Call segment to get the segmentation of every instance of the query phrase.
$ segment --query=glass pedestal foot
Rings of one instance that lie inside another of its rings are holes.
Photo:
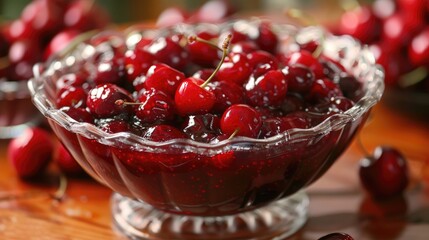
[[[181,215],[168,213],[155,209],[147,204],[124,197],[119,194],[114,193],[112,197],[112,210],[114,225],[124,234],[133,239],[148,239],[152,240],[175,239],[199,240],[204,239],[208,240],[217,239],[244,239],[249,240],[272,239],[283,239],[293,234],[302,227],[306,220],[309,201],[308,196],[303,192],[299,192],[289,197],[282,199],[260,208],[254,210],[233,215],[210,217],[205,217]]]

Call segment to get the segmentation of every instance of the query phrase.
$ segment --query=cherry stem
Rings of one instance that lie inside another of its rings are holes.
[[[312,17],[300,10],[295,8],[290,8],[285,11],[285,14],[289,17],[296,20],[303,25],[306,26],[316,25],[317,24],[314,18]]]
[[[319,58],[322,53],[324,49],[324,46],[323,45],[325,41],[325,36],[323,32],[320,37],[320,41],[317,47],[312,54],[313,57],[317,59],[318,58]]]
[[[224,40],[222,46],[222,56],[220,61],[216,68],[213,72],[204,83],[200,85],[201,88],[205,88],[208,84],[214,77],[216,74],[220,69],[228,53],[228,51],[230,43],[232,36],[232,34],[228,34]]]
[[[119,106],[126,105],[140,105],[143,103],[132,102],[128,102],[121,99],[119,99],[115,101],[115,104]]]
[[[8,57],[7,56],[5,57],[0,58],[0,69],[4,69],[10,65],[10,62]]]
[[[425,67],[419,67],[412,70],[412,71],[405,74],[400,77],[398,82],[399,86],[403,87],[403,88],[412,86],[424,80],[428,75],[429,74],[428,71]]]
[[[229,136],[228,140],[230,140],[236,136],[240,130],[240,128],[236,128],[238,129],[235,129],[233,133]]]

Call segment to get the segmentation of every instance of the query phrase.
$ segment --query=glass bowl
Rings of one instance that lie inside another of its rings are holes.
[[[18,136],[26,127],[36,125],[43,119],[43,115],[38,110],[32,103],[30,93],[27,86],[27,81],[9,81],[2,77],[0,80],[0,139],[9,139]]]
[[[91,176],[114,191],[112,198],[112,212],[114,222],[118,228],[133,239],[282,239],[296,232],[306,221],[309,201],[304,189],[323,175],[347,147],[358,130],[364,123],[371,109],[380,99],[384,90],[382,69],[376,64],[369,50],[350,37],[344,36],[333,36],[316,27],[302,29],[283,24],[275,24],[275,30],[289,36],[324,37],[323,55],[338,61],[363,84],[363,95],[352,108],[341,114],[335,114],[310,129],[291,129],[279,135],[264,140],[238,137],[213,144],[201,143],[186,139],[177,139],[164,142],[153,142],[128,132],[106,133],[92,124],[77,122],[55,107],[55,80],[62,74],[75,71],[83,66],[85,59],[79,49],[69,56],[43,64],[41,75],[31,79],[28,84],[35,105],[47,119],[54,132],[69,150],[74,157]],[[185,33],[196,26],[180,25],[173,30]]]

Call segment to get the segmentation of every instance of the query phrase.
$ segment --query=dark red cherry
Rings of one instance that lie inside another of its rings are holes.
[[[257,137],[262,126],[262,119],[260,113],[253,108],[247,105],[243,104],[235,104],[226,109],[221,118],[220,126],[221,126],[222,133],[226,134],[230,136],[234,134],[237,136],[244,136],[252,138],[256,138]]]
[[[107,84],[115,84],[119,85],[123,79],[125,75],[123,63],[118,61],[114,60],[112,61],[106,62],[108,61],[98,63],[94,72],[93,80],[96,85]]]
[[[288,93],[280,105],[280,107],[281,111],[285,114],[288,114],[292,112],[305,110],[304,109],[308,106],[307,105],[305,101],[301,95],[295,93],[289,92]]]
[[[329,79],[325,78],[321,79],[319,79],[314,82],[311,88],[309,93],[307,95],[307,99],[308,99],[313,102],[327,102],[331,100],[329,99],[336,97],[343,96],[343,95],[340,89],[334,82]]]
[[[64,14],[64,23],[65,27],[83,32],[92,29],[105,27],[109,21],[109,17],[106,11],[97,5],[90,1],[84,0],[75,0],[70,3],[67,8]]]
[[[223,34],[221,34],[223,35],[219,38],[224,39],[227,34],[231,34],[231,43],[234,44],[240,42],[244,42],[249,40],[249,36],[245,33],[242,33],[244,32],[238,30],[233,27],[229,30],[229,31]]]
[[[175,114],[174,107],[174,103],[172,98],[163,92],[152,88],[152,89],[140,91],[138,98],[139,103],[135,111],[136,116],[140,119],[142,123],[153,123],[164,122],[169,121],[173,119]]]
[[[68,89],[70,87],[86,87],[87,84],[86,81],[88,77],[88,73],[84,71],[81,71],[73,73],[68,73],[60,76],[56,82],[55,81],[55,85],[58,93]]]
[[[297,115],[291,115],[293,114],[282,117],[278,117],[270,118],[263,120],[263,122],[258,138],[268,138],[282,133],[290,129],[295,128],[302,128],[304,129],[309,127],[310,125],[309,121],[302,115],[303,116]]]
[[[389,147],[377,147],[374,152],[373,156],[367,156],[361,160],[360,165],[359,174],[362,185],[370,194],[376,198],[388,198],[393,196],[402,194],[409,182],[409,176],[407,162],[403,155],[396,149]]]
[[[216,115],[209,113],[201,115],[192,115],[187,117],[184,121],[182,125],[182,131],[191,139],[200,142],[208,143],[214,140],[220,133],[220,118]]]
[[[243,53],[239,53],[231,52],[222,64],[217,75],[218,81],[231,81],[236,83],[240,85],[246,82],[250,75],[252,70],[250,68],[249,62],[246,55]]]
[[[51,0],[35,0],[28,4],[24,10],[22,11],[21,18],[24,22],[31,24],[35,30],[42,34],[47,35],[54,33],[61,29],[64,26],[62,21],[65,9],[63,4],[58,3],[57,1]]]
[[[145,75],[149,69],[155,62],[155,56],[154,56],[150,53],[140,48],[135,48],[134,50],[130,50],[126,51],[124,59],[125,71],[126,76],[128,81],[132,83],[136,78],[142,75]]]
[[[151,66],[147,72],[147,74],[136,79],[134,86],[136,89],[138,91],[144,88],[147,89],[153,88],[163,92],[173,97],[180,83],[185,79],[185,75],[181,72],[167,65],[162,63],[158,63]]]
[[[428,66],[429,64],[429,27],[426,27],[426,28],[414,37],[408,47],[408,55],[410,59],[415,66],[423,66],[421,65]]]
[[[315,79],[320,79],[324,77],[324,70],[322,64],[309,52],[304,50],[300,50],[302,51],[293,52],[286,56],[286,57],[284,61],[285,65],[294,65],[298,64],[306,66],[311,70],[313,71]]]
[[[277,70],[278,68],[278,60],[271,54],[265,51],[259,50],[247,54],[247,57],[249,61],[250,68],[253,69],[253,76],[258,77],[262,75],[270,70]]]
[[[20,40],[15,42],[10,46],[9,53],[9,61],[13,64],[21,62],[35,63],[41,59],[41,54],[40,47],[37,41],[34,41],[30,39],[26,40]]]
[[[164,63],[176,69],[182,70],[186,65],[188,61],[188,54],[186,50],[179,44],[183,36],[177,35],[166,37],[160,37],[156,39],[145,48],[150,53],[155,56],[156,60],[159,62]]]
[[[241,41],[234,43],[231,47],[230,52],[240,53],[244,53],[246,54],[259,50],[258,46],[252,41]]]
[[[174,139],[186,139],[186,135],[178,129],[172,126],[163,124],[159,124],[161,125],[156,125],[147,129],[144,133],[142,137],[147,139],[151,141],[160,142],[162,142]]]
[[[204,84],[204,80],[191,77],[182,81],[179,85],[175,94],[174,100],[177,111],[181,116],[187,115],[207,113],[212,109],[215,103],[216,99],[215,95],[210,89],[200,86]]]
[[[424,27],[424,23],[422,19],[414,18],[407,17],[406,13],[398,12],[385,19],[383,23],[382,36],[382,40],[385,45],[384,47],[391,50],[395,50],[403,47],[407,45],[413,36],[417,33]]]
[[[218,48],[204,42],[200,41],[191,41],[187,46],[187,51],[188,49],[190,59],[196,64],[205,67],[211,67],[216,66],[220,59],[221,53]],[[217,34],[206,31],[202,31],[195,36],[206,41],[212,41],[218,38]]]
[[[325,76],[331,79],[335,78],[337,76],[346,72],[348,71],[344,68],[344,67],[339,61],[333,60],[325,56],[321,56],[319,59],[319,60],[323,67]]]
[[[65,107],[64,107],[60,109],[60,110],[65,113],[73,119],[79,122],[94,123],[94,117],[84,108]]]
[[[358,100],[361,96],[363,92],[362,91],[362,83],[356,78],[352,75],[344,73],[337,76],[333,79],[333,82],[337,84],[340,88],[344,96],[354,101]]]
[[[282,99],[283,100],[287,93],[288,85],[285,77],[280,70],[271,70],[257,78],[251,76],[245,86],[245,90],[247,98],[252,105],[255,106],[263,107],[279,105]]]
[[[192,75],[192,77],[202,79],[207,79],[212,75],[215,70],[216,69],[209,68],[205,68],[197,71]],[[218,80],[215,74],[210,81],[214,82],[218,81]]]
[[[215,95],[216,100],[212,111],[219,113],[223,113],[226,109],[232,105],[237,104],[245,103],[245,95],[243,87],[242,87],[237,84],[233,82],[223,81],[213,81],[208,85],[212,90]]]
[[[131,102],[131,98],[129,93],[125,90],[113,84],[102,84],[104,85],[99,85],[89,91],[87,99],[86,104],[89,110],[92,114],[98,118],[107,118],[112,117],[123,114],[128,115],[131,111],[131,107],[123,105],[117,104],[118,100],[129,102]]]
[[[9,24],[5,26],[4,33],[4,35],[8,42],[11,43],[15,42],[19,40],[31,39],[35,40],[39,38],[39,34],[33,27],[30,23],[27,23],[22,20],[18,19],[13,21]]]
[[[75,87],[71,86],[59,92],[58,93],[56,103],[58,108],[69,106],[70,107],[75,107],[77,108],[86,106],[87,92],[81,87]]]
[[[104,131],[108,133],[128,132],[132,131],[131,130],[129,123],[123,120],[117,119],[103,119],[97,122],[97,126]]]
[[[372,12],[370,7],[366,6],[361,6],[349,11],[347,11],[341,16],[339,28],[340,33],[343,34],[350,35],[365,43],[370,43],[377,40],[379,36],[381,29],[381,24],[379,19]]]
[[[51,40],[48,45],[45,49],[43,55],[43,59],[46,60],[51,56],[60,52],[66,48],[79,34],[79,32],[75,30],[71,30],[67,29],[56,34]]]
[[[262,21],[258,27],[258,34],[254,40],[260,49],[271,53],[275,53],[278,47],[279,40],[277,34],[273,32],[271,24],[268,22]]]
[[[345,233],[333,233],[326,235],[318,239],[319,240],[354,240],[354,238],[349,235]]]
[[[281,70],[284,75],[287,82],[289,91],[304,94],[310,91],[311,88],[315,79],[314,74],[309,68],[303,65],[299,64],[294,64],[296,65],[292,65],[286,66]]]
[[[333,97],[328,101],[324,101],[308,108],[306,111],[314,116],[319,116],[321,121],[322,120],[323,120],[333,115],[333,114],[342,113],[354,106],[354,102],[349,99],[345,97],[340,96],[338,97]]]

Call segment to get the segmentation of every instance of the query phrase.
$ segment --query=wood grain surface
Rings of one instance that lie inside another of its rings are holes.
[[[375,202],[365,194],[358,181],[358,163],[363,154],[355,141],[328,172],[308,189],[311,200],[310,204],[309,219],[304,227],[290,239],[314,240],[331,232],[345,232],[351,235],[357,240],[424,240],[429,239],[429,154],[429,120],[412,118],[389,108],[383,103],[376,106],[366,126],[362,129],[360,136],[363,144],[368,151],[372,151],[377,145],[389,145],[398,148],[408,159],[412,175],[412,182],[404,196],[380,203]],[[87,177],[77,178],[68,178],[68,185],[65,199],[60,202],[50,199],[49,194],[55,192],[59,183],[59,174],[53,167],[43,178],[30,182],[25,182],[17,178],[7,161],[6,152],[8,141],[3,139],[0,143],[0,240],[7,240],[121,240],[125,238],[113,228],[111,222],[110,201],[112,191]],[[12,195],[20,198],[11,199]]]

